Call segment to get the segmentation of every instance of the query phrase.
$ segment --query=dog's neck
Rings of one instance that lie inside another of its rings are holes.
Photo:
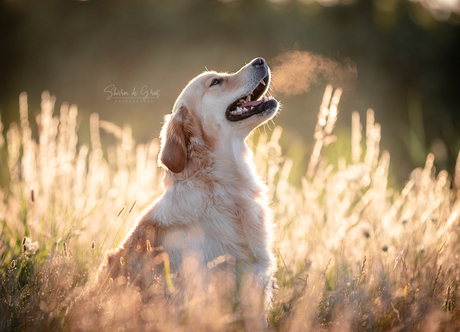
[[[223,183],[233,184],[237,179],[240,186],[242,185],[241,181],[246,184],[251,186],[255,186],[254,179],[258,179],[258,178],[253,161],[253,153],[244,140],[240,139],[235,139],[231,141],[223,143],[217,147],[213,157],[213,173],[214,177]]]
[[[200,151],[200,153],[193,153],[193,149],[188,161],[186,168],[183,172],[178,174],[165,170],[165,174],[163,180],[163,184],[166,190],[172,188],[173,186],[182,182],[205,181],[209,183],[217,182],[221,185],[242,186],[241,189],[248,188],[252,191],[261,191],[260,182],[257,174],[253,162],[253,153],[242,138],[225,141],[218,145],[211,151]],[[199,155],[205,157],[199,159]]]
[[[207,167],[200,168],[188,176],[182,173],[176,174],[166,170],[163,182],[165,190],[162,196],[154,203],[148,216],[162,225],[170,225],[175,224],[179,221],[187,223],[192,222],[197,216],[206,211],[208,206],[217,199],[219,208],[223,211],[233,211],[237,214],[243,210],[252,212],[246,215],[249,219],[243,224],[250,224],[262,222],[267,212],[262,207],[268,205],[267,188],[258,176],[252,160],[253,155],[251,151],[243,140],[230,140],[210,151],[207,157],[210,162]],[[176,207],[171,210],[171,206]]]

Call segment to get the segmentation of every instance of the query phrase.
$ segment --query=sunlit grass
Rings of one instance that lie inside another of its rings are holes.
[[[460,317],[456,304],[460,279],[459,248],[460,176],[451,184],[451,176],[444,171],[434,174],[433,155],[427,155],[425,168],[414,170],[401,192],[388,187],[390,153],[379,150],[380,129],[373,111],[369,110],[363,122],[355,112],[352,119],[351,155],[339,155],[337,165],[331,165],[326,158],[328,144],[337,144],[333,131],[339,108],[340,92],[328,87],[319,111],[312,153],[300,186],[296,187],[288,181],[293,162],[283,154],[278,142],[283,130],[278,126],[268,135],[264,132],[252,137],[256,167],[269,186],[277,225],[275,251],[278,258],[277,287],[269,314],[269,327],[276,330],[309,331],[452,331],[460,329]],[[154,286],[142,295],[126,278],[108,279],[91,295],[87,290],[106,251],[120,242],[142,209],[161,194],[161,170],[157,167],[158,139],[141,145],[133,140],[129,126],[120,127],[100,120],[96,113],[90,117],[91,144],[78,143],[77,106],[62,105],[58,115],[54,114],[54,98],[45,92],[42,96],[42,110],[37,119],[39,141],[34,141],[29,123],[26,94],[20,96],[21,125],[12,124],[6,132],[6,140],[0,130],[0,217],[1,227],[0,260],[2,276],[0,294],[0,330],[197,330],[253,330],[251,314],[235,296],[233,280],[215,280],[198,293],[173,307],[167,304]],[[100,130],[116,137],[116,145],[104,148],[100,140]],[[174,296],[174,275],[167,274],[169,290]],[[222,263],[217,259],[208,268]]]

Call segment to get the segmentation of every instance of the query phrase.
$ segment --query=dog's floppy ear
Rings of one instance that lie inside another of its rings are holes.
[[[179,110],[165,117],[165,123],[161,132],[161,142],[162,144],[160,156],[160,163],[173,173],[181,173],[185,168],[187,161],[187,152],[186,139],[184,127],[184,118],[186,115],[187,109],[184,107],[180,107]]]

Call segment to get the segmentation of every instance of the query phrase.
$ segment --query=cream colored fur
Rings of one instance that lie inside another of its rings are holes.
[[[238,98],[252,91],[260,80],[260,69],[250,63],[234,74],[205,72],[191,81],[182,92],[175,103],[172,114],[165,117],[165,123],[161,133],[162,149],[159,158],[159,164],[166,169],[163,181],[165,192],[145,210],[130,233],[119,247],[109,252],[105,261],[99,272],[99,279],[114,278],[122,274],[131,276],[132,280],[136,277],[140,284],[145,287],[149,286],[153,279],[151,272],[154,267],[155,248],[161,248],[168,254],[172,271],[181,272],[184,255],[192,252],[201,267],[223,255],[235,257],[237,265],[241,264],[269,300],[276,262],[272,252],[273,227],[272,217],[266,192],[267,188],[258,176],[252,160],[253,156],[245,141],[252,130],[272,118],[277,112],[278,104],[262,113],[237,122],[229,121],[225,115],[227,107]],[[148,252],[147,239],[151,244],[152,252]],[[218,84],[212,85],[215,79],[221,80]]]

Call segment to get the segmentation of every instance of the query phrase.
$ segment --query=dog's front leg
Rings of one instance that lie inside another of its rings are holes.
[[[105,282],[110,278],[114,279],[120,276],[131,277],[136,276],[140,271],[145,269],[149,262],[154,260],[154,256],[159,253],[157,249],[158,245],[158,227],[156,222],[150,218],[148,209],[137,221],[123,242],[116,248],[109,251],[99,269],[97,278],[100,284]]]

